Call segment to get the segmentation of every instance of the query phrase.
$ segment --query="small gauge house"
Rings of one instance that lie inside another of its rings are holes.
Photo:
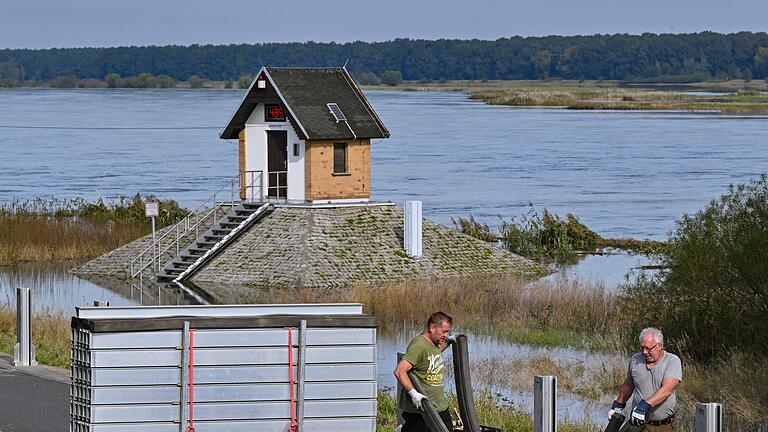
[[[239,139],[239,170],[241,174],[241,198],[253,201],[271,201],[326,204],[366,202],[370,201],[370,140],[390,137],[388,131],[346,68],[284,68],[264,67],[257,74],[241,103],[220,135],[221,139]]]

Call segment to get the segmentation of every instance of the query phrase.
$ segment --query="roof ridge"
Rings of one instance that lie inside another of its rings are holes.
[[[345,80],[364,108],[373,119],[374,123],[381,134],[386,137],[389,137],[389,132],[386,128],[376,112],[374,111],[369,102],[347,70],[346,67],[342,67],[342,75],[344,76]]]
[[[308,66],[304,67],[298,66],[265,66],[266,69],[285,69],[308,70],[306,69],[313,70],[341,70],[345,68],[336,66],[331,67],[321,66]]]

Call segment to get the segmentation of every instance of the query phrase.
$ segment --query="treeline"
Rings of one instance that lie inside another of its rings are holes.
[[[167,75],[155,76],[149,73],[142,73],[136,76],[121,77],[118,73],[110,73],[104,79],[90,78],[78,78],[72,75],[59,76],[46,81],[30,80],[22,80],[17,77],[12,77],[0,79],[0,88],[33,87],[66,88],[140,88],[144,89],[171,88],[181,87],[186,88],[237,88],[242,89],[248,87],[252,80],[251,75],[244,75],[236,81],[211,82],[196,75],[191,75],[186,82],[181,82]]]
[[[667,34],[524,37],[503,38],[494,41],[474,40],[422,40],[400,39],[385,42],[319,43],[314,42],[225,45],[158,46],[102,48],[16,49],[0,50],[0,80],[43,81],[66,75],[79,79],[102,79],[114,73],[124,76],[138,76],[143,73],[187,81],[194,75],[210,80],[235,81],[243,75],[252,74],[262,66],[339,66],[347,63],[349,71],[359,76],[366,72],[379,77],[387,71],[400,71],[404,80],[566,79],[589,79],[677,81],[711,79],[768,79],[768,33],[745,32],[730,34],[704,32],[691,34]]]

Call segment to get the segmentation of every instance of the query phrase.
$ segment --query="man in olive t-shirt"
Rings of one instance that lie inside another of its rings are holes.
[[[422,404],[430,402],[434,404],[448,430],[453,431],[452,421],[448,408],[448,403],[444,393],[444,361],[442,354],[449,344],[456,341],[450,334],[452,318],[443,312],[436,312],[429,317],[424,332],[413,338],[409,344],[405,354],[395,369],[394,374],[402,387],[402,391],[399,396],[399,405],[403,410],[404,424],[400,432],[427,432],[427,428],[421,414]],[[424,394],[419,393],[414,387],[408,375],[409,370],[419,379]]]

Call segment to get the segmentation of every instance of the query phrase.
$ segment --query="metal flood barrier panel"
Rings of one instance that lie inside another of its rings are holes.
[[[256,310],[249,316],[233,316],[227,312],[220,316],[204,316],[204,309],[195,310],[195,316],[166,316],[155,307],[150,316],[125,317],[125,311],[116,311],[117,318],[110,318],[107,307],[98,312],[99,318],[72,317],[72,349],[70,423],[70,432],[183,432],[188,428],[192,411],[195,432],[286,432],[298,414],[299,432],[375,432],[377,406],[376,318],[359,313],[343,314],[335,307],[326,315],[322,304],[295,314],[262,315]],[[288,327],[291,335],[293,381],[289,375]],[[184,327],[194,330],[194,343],[190,346]],[[189,382],[191,365],[194,373],[193,386]],[[294,398],[292,405],[291,388],[292,381]],[[188,403],[193,391],[194,403]],[[292,312],[287,308],[277,312]]]

